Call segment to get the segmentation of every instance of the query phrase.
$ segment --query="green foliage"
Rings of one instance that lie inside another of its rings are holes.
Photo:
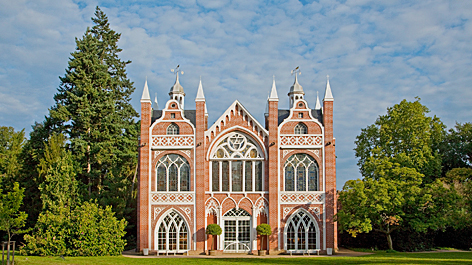
[[[40,214],[33,235],[25,235],[26,246],[21,250],[25,254],[31,255],[54,256],[62,255],[67,256],[89,256],[120,255],[124,248],[126,242],[122,238],[125,234],[124,229],[127,225],[125,220],[118,221],[110,207],[103,208],[98,206],[96,202],[85,202],[73,210],[69,207],[59,208],[53,212],[49,211]]]
[[[393,249],[393,245],[391,235],[393,231],[409,229],[418,233],[425,233],[430,230],[441,230],[446,228],[458,196],[439,180],[441,172],[441,157],[439,153],[439,147],[445,135],[444,126],[437,117],[427,117],[428,109],[420,103],[418,98],[415,102],[402,101],[387,110],[387,114],[378,118],[375,123],[362,130],[356,141],[355,153],[364,179],[348,181],[339,196],[341,208],[336,217],[339,222],[339,227],[354,236],[360,233],[367,233],[373,230],[385,234],[389,245],[389,249]]]
[[[136,209],[135,174],[137,167],[137,150],[139,127],[135,119],[139,116],[130,103],[131,96],[135,89],[132,82],[127,78],[126,67],[131,62],[121,60],[118,55],[122,51],[118,46],[120,34],[111,29],[107,16],[97,6],[93,22],[93,27],[87,29],[81,38],[76,38],[76,49],[71,54],[65,74],[60,80],[60,85],[54,97],[55,103],[49,110],[49,114],[42,123],[35,123],[28,143],[23,154],[25,165],[21,182],[28,183],[26,203],[30,206],[27,210],[33,218],[37,217],[41,208],[38,202],[44,199],[43,192],[51,197],[50,202],[60,198],[60,203],[68,204],[67,200],[77,196],[87,200],[93,200],[103,207],[111,205],[118,219],[127,218],[130,225],[127,229],[134,232],[133,225],[136,221]],[[53,135],[62,134],[67,139],[65,147],[71,154],[53,162],[47,156],[57,156],[52,149],[48,155],[44,143],[51,141]],[[75,179],[77,184],[70,187],[60,186],[47,185],[52,190],[45,190],[45,183],[51,178]],[[63,187],[62,195],[72,194],[68,197],[56,197]],[[48,168],[43,167],[44,161],[48,161]],[[31,224],[35,219],[30,219]]]
[[[0,187],[0,231],[6,231],[8,236],[8,241],[9,243],[13,235],[27,232],[27,230],[21,230],[25,226],[27,215],[24,211],[20,211],[20,207],[23,201],[24,193],[24,189],[19,189],[19,184],[15,182],[11,191],[4,192]]]
[[[405,100],[387,109],[387,114],[379,117],[374,124],[362,130],[356,141],[355,155],[359,159],[358,163],[361,173],[365,177],[376,178],[380,177],[374,173],[378,165],[387,161],[401,167],[411,168],[424,175],[424,179],[423,183],[430,183],[441,174],[441,157],[439,154],[439,146],[445,134],[443,123],[436,116],[427,118],[428,108],[421,104],[418,99],[414,102],[409,102]],[[397,175],[398,178],[403,179],[404,175]]]
[[[50,115],[55,122],[58,129],[66,135],[70,141],[69,147],[82,169],[80,178],[87,186],[89,197],[98,199],[102,205],[119,203],[116,192],[128,191],[129,178],[133,175],[137,152],[137,130],[135,120],[137,113],[129,103],[131,95],[135,89],[132,83],[127,77],[125,67],[131,61],[121,61],[117,54],[122,50],[116,45],[121,35],[110,29],[107,16],[97,7],[93,21],[95,25],[87,30],[83,38],[76,40],[77,50],[71,54],[71,58],[65,76],[61,78],[61,84],[55,97],[56,105],[51,108]]]
[[[209,224],[206,229],[206,234],[211,235],[214,237],[218,235],[221,235],[222,231],[221,227],[217,224]],[[213,248],[214,244],[214,240],[212,240],[211,250],[215,249]]]
[[[206,234],[211,235],[221,235],[222,231],[221,227],[217,224],[209,224],[206,229]]]
[[[22,166],[22,162],[20,158],[21,152],[26,140],[25,138],[24,129],[15,133],[14,128],[1,126],[0,129],[0,181],[7,181],[4,179],[15,179],[20,171]]]
[[[341,208],[338,212],[336,217],[340,229],[349,232],[354,238],[359,233],[367,233],[373,230],[386,234],[388,236],[402,225],[404,215],[403,208],[407,199],[405,195],[409,190],[412,184],[408,182],[389,180],[381,178],[378,180],[369,179],[359,180],[351,180],[346,183],[342,191],[339,195],[339,200],[341,204]]]
[[[272,234],[272,230],[270,225],[268,224],[259,224],[256,228],[257,234],[263,236],[267,236]]]
[[[38,186],[41,193],[40,197],[43,203],[43,210],[48,211],[75,205],[78,201],[80,204],[80,196],[78,192],[78,183],[75,177],[79,171],[71,153],[65,149],[65,137],[60,133],[59,135],[52,135],[45,147],[44,156],[40,161],[38,170],[40,177],[45,180]]]
[[[457,123],[456,124],[454,129],[450,129],[444,140],[441,146],[441,151],[443,162],[443,172],[445,173],[455,168],[472,168],[472,123],[468,122],[463,124]]]
[[[263,241],[264,236],[268,236],[272,234],[272,230],[270,225],[268,224],[259,224],[256,228],[257,234],[261,236],[262,236],[261,241],[261,249],[262,251]]]
[[[65,137],[61,134],[51,136],[44,148],[44,153],[38,168],[39,176],[44,179],[39,188],[43,205],[43,210],[39,215],[33,235],[25,235],[26,246],[23,251],[28,254],[41,255],[91,256],[104,255],[120,255],[124,248],[125,242],[122,238],[125,233],[126,222],[123,218],[120,222],[114,215],[110,205],[104,209],[95,202],[83,202],[78,191],[79,184],[75,178],[77,170],[77,166],[70,151],[65,149]]]

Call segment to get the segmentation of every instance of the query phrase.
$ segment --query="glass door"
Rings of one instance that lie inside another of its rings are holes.
[[[249,252],[251,249],[251,224],[250,215],[246,211],[242,210],[236,210],[234,209],[229,212],[223,216],[224,224],[224,252],[235,253],[240,253]]]

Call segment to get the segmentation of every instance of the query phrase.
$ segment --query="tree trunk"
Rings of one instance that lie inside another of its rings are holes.
[[[391,235],[389,232],[386,236],[387,236],[388,245],[390,250],[393,250],[393,244],[392,240]]]

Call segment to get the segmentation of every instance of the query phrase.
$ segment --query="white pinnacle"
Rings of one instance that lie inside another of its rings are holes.
[[[327,77],[327,82],[325,92],[324,101],[332,101],[334,100],[331,90],[329,82],[329,74]]]
[[[317,92],[317,97],[316,101],[315,110],[320,110],[321,108],[321,106],[319,98],[318,91]]]
[[[154,102],[155,104],[154,109],[157,110],[158,108],[157,94],[156,92]]]
[[[203,90],[201,78],[200,80],[197,92],[196,101],[205,101],[205,98]]]
[[[141,99],[141,101],[147,101],[151,102],[148,86],[147,81],[146,79],[145,83]]]
[[[275,76],[273,76],[273,82],[271,92],[269,98],[270,99],[278,99],[278,97],[276,87],[275,80]]]

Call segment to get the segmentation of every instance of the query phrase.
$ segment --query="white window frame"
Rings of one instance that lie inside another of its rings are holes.
[[[169,210],[169,211],[162,215],[158,222],[156,224],[154,231],[154,249],[160,253],[173,252],[185,252],[190,250],[191,236],[190,230],[186,220],[179,212],[174,209]],[[174,250],[169,250],[169,232],[171,225],[175,225],[177,230],[176,231],[177,248]],[[158,249],[159,235],[159,229],[162,224],[164,224],[166,228],[166,249],[162,250]],[[180,249],[179,234],[180,236],[180,228],[185,225],[187,236],[187,247],[184,249]],[[171,217],[171,223],[165,223],[164,221],[167,216]],[[178,225],[175,219],[178,217],[182,220]],[[171,213],[176,213],[172,218]]]
[[[304,209],[299,209],[291,215],[285,225],[284,232],[284,250],[289,251],[295,251],[295,252],[299,251],[301,252],[313,250],[320,250],[320,233],[317,221],[309,212]],[[316,230],[316,234],[315,245],[316,243],[315,249],[309,249],[308,246],[309,226],[312,221]],[[294,225],[295,237],[295,249],[289,250],[287,241],[288,239],[288,228],[291,223],[295,224]],[[297,239],[298,237],[298,228],[302,221],[305,228],[305,248],[299,249]],[[299,221],[296,225],[293,221],[294,217],[300,213],[302,213],[309,217],[310,220],[306,223],[304,219],[301,217]]]
[[[190,165],[186,158],[179,154],[171,153],[173,154],[167,154],[160,158],[156,164],[155,169],[155,191],[158,192],[180,192],[181,190],[181,169],[185,164],[188,168],[188,190],[184,191],[185,192],[191,191],[191,170]],[[164,191],[159,191],[158,188],[158,173],[159,173],[158,169],[162,164],[166,170],[166,190]],[[177,168],[177,191],[170,191],[169,188],[170,183],[169,179],[170,175],[169,174],[169,170],[172,165],[175,165]],[[170,155],[174,155],[178,156],[178,158],[167,165],[164,162],[165,158],[169,156]],[[176,162],[179,159],[181,159],[183,163],[179,167]]]
[[[285,161],[283,169],[283,191],[286,192],[314,192],[321,191],[320,176],[320,171],[319,166],[316,160],[311,156],[307,154],[303,153],[297,153],[292,155]],[[307,166],[303,164],[305,168],[305,190],[303,191],[299,191],[298,188],[298,182],[297,169],[298,167],[306,158],[304,160],[300,161],[299,160],[297,164],[294,164],[290,161],[289,160],[296,155],[303,155],[308,157],[312,159],[311,163]],[[317,176],[316,183],[317,189],[313,191],[309,191],[309,171],[308,169],[311,164],[314,164],[316,168],[317,172]],[[293,167],[294,174],[293,172],[294,184],[294,189],[295,190],[291,191],[286,190],[286,169],[289,164]]]

